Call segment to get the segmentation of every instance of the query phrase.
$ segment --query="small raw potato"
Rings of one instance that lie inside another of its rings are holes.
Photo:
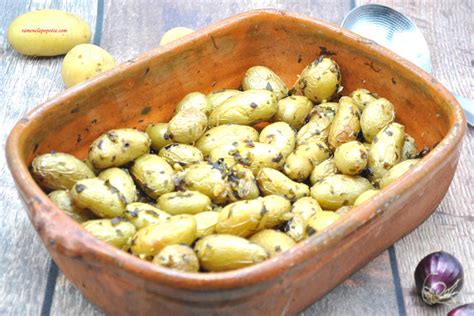
[[[336,148],[334,155],[334,161],[337,168],[342,174],[351,175],[356,175],[362,172],[365,168],[367,166],[368,152],[367,148],[361,143],[357,141],[352,141],[343,144]]]
[[[289,155],[283,168],[285,173],[290,179],[301,182],[307,179],[310,175],[315,166],[329,158],[331,152],[325,143],[315,139],[314,141],[299,145],[294,152]]]
[[[193,108],[191,109],[196,109],[207,115],[211,112],[211,108],[210,103],[205,94],[198,92],[192,92],[188,94],[177,104],[175,112],[177,113],[183,110]]]
[[[329,132],[331,124],[331,119],[324,117],[320,117],[311,121],[301,127],[297,134],[297,143],[298,145],[316,140],[322,141],[323,142],[327,142],[329,136]]]
[[[152,149],[156,152],[159,152],[160,149],[167,145],[171,144],[172,142],[171,138],[168,133],[168,123],[153,123],[148,125],[146,129],[146,133],[148,134],[151,141],[151,145]]]
[[[75,205],[70,194],[67,190],[57,190],[48,194],[48,196],[54,204],[72,218],[75,222],[81,223],[94,218],[96,216],[86,209],[81,208]]]
[[[260,134],[252,127],[243,125],[231,124],[225,124],[210,129],[196,142],[195,146],[206,156],[210,154],[213,149],[221,147],[227,144],[231,144],[235,142],[244,141],[250,141],[257,142]]]
[[[77,182],[73,187],[70,192],[73,200],[76,205],[82,208],[86,208],[90,210],[99,217],[106,218],[112,218],[120,216],[124,213],[126,202],[124,196],[113,186],[109,183],[98,178],[93,178],[89,179],[84,179]]]
[[[259,142],[271,145],[277,149],[282,155],[285,159],[294,150],[296,142],[296,136],[295,131],[288,123],[282,122],[278,122],[267,125],[261,132],[259,138]]]
[[[339,101],[339,107],[330,127],[328,141],[330,145],[334,149],[342,144],[356,139],[360,131],[360,112],[357,106],[351,98],[347,97],[342,97]]]
[[[171,144],[162,148],[159,152],[159,156],[163,158],[176,170],[181,170],[186,167],[193,164],[201,162],[204,158],[202,153],[200,150],[193,146],[185,144]]]
[[[198,191],[208,196],[215,204],[222,204],[228,201],[231,190],[229,184],[226,180],[226,171],[220,164],[211,164],[207,162],[202,162],[188,167],[184,172],[183,183],[184,181],[184,187],[189,190]]]
[[[182,245],[169,245],[164,248],[153,258],[152,263],[169,268],[175,270],[186,272],[199,272],[199,261],[193,249],[188,246]]]
[[[275,96],[272,92],[265,90],[247,90],[230,98],[213,110],[209,118],[209,125],[212,127],[230,123],[246,125],[252,125],[261,122],[270,120],[275,114],[277,110],[277,101]]]
[[[287,233],[293,240],[297,242],[304,239],[309,219],[317,213],[322,211],[322,210],[318,202],[314,199],[310,197],[303,197],[298,200],[293,204],[292,209],[292,213],[293,217],[288,224],[288,229]]]
[[[282,173],[276,170],[269,168],[264,168],[259,171],[257,176],[257,180],[261,191],[264,195],[279,195],[284,197],[292,201],[296,200],[302,197],[309,195],[309,187],[305,184],[296,182],[292,180]]]
[[[112,167],[119,167],[149,152],[151,140],[147,134],[138,130],[125,128],[126,129],[121,129],[111,130],[103,134],[92,143],[89,150],[89,159],[95,168],[100,169],[104,169]]]
[[[278,107],[277,112],[274,118],[274,121],[280,121],[288,123],[291,126],[296,129],[301,128],[305,122],[306,118],[311,111],[313,107],[312,103],[309,99],[304,96],[295,96],[297,95],[284,98],[278,101]]]
[[[305,68],[301,74],[297,82],[297,86],[305,96],[315,103],[319,103],[332,100],[342,88],[340,85],[341,83],[341,76],[338,64],[330,58],[319,58]]]
[[[385,175],[388,171],[388,170],[401,161],[402,150],[405,138],[404,126],[397,123],[392,123],[379,132],[374,139],[369,151],[368,162],[368,166],[371,172],[372,180],[377,181]]]
[[[101,73],[114,67],[115,65],[115,60],[107,51],[93,44],[80,44],[71,49],[65,56],[62,66],[61,75],[66,87],[70,87],[87,80]]]
[[[90,42],[91,36],[91,32],[88,24],[79,17],[67,12],[59,10],[35,10],[22,15],[15,18],[8,28],[7,35],[10,45],[17,51],[22,54],[32,56],[53,56],[65,54],[77,45]]]
[[[98,178],[106,182],[117,189],[123,196],[127,204],[135,202],[137,199],[137,190],[132,178],[128,172],[122,169],[114,167],[115,168],[110,168],[103,171],[99,174]]]
[[[400,177],[416,164],[419,162],[419,159],[410,159],[399,163],[392,167],[381,179],[379,183],[380,188],[382,189],[386,187]]]
[[[223,103],[229,98],[242,93],[242,91],[230,89],[221,89],[212,92],[207,95],[207,98],[210,104],[211,111],[212,111]]]
[[[337,102],[324,102],[315,106],[309,114],[308,117],[309,117],[309,121],[316,121],[322,118],[325,118],[332,122],[339,107],[339,103]]]
[[[237,236],[222,234],[215,234],[203,238],[197,241],[194,248],[200,262],[200,266],[210,272],[219,272],[233,270],[246,267],[264,261],[270,256],[262,247],[249,241],[248,240]]]
[[[336,210],[343,206],[348,206],[352,205],[358,196],[364,192],[373,188],[370,182],[364,178],[359,176],[337,175],[339,174],[325,177],[312,186],[311,191],[311,196],[318,201],[318,202],[323,209]]]
[[[309,237],[315,234],[321,233],[323,230],[338,220],[342,216],[337,213],[330,211],[322,211],[318,212],[313,216],[309,219],[307,229],[307,236]]]
[[[191,108],[182,110],[175,115],[168,123],[168,132],[167,132],[173,141],[186,144],[192,144],[202,136],[205,131],[207,127],[208,121],[206,115],[200,111],[196,109]]]
[[[163,222],[169,219],[171,215],[149,204],[140,202],[135,202],[127,205],[124,213],[124,217],[128,220],[139,230],[150,225]]]
[[[128,250],[131,239],[136,232],[135,226],[129,222],[118,217],[113,219],[104,219],[90,220],[82,223],[83,228],[92,235],[96,238],[101,240],[115,247],[124,250]]]
[[[215,233],[216,227],[219,217],[219,212],[213,211],[205,211],[194,215],[197,225],[196,238],[202,238],[211,235]]]
[[[402,156],[401,161],[403,161],[416,158],[418,154],[415,141],[414,138],[407,134],[406,135],[405,140],[402,149]]]
[[[175,187],[174,178],[174,171],[170,165],[162,158],[156,155],[151,154],[147,154],[136,159],[130,170],[133,177],[139,186],[146,194],[155,199],[166,193],[174,191]]]
[[[279,231],[274,230],[270,229],[266,229],[259,232],[253,235],[249,240],[265,249],[269,253],[270,257],[274,257],[290,249],[296,245],[295,241],[285,234]]]
[[[394,121],[395,117],[395,110],[393,104],[388,100],[384,98],[380,98],[376,100],[371,102],[367,105],[362,113],[360,120],[360,124],[361,128],[364,138],[367,142],[371,143],[376,135],[386,126]]]
[[[42,187],[53,190],[67,189],[71,189],[76,182],[83,179],[96,177],[94,173],[84,162],[69,154],[63,153],[49,153],[36,156],[32,162],[31,169],[32,174],[35,179]]]
[[[211,210],[211,199],[206,195],[197,191],[184,191],[182,192],[175,192],[167,193],[159,197],[158,202],[158,207],[162,210],[172,215],[187,214],[196,214],[202,212]]]
[[[378,96],[375,94],[366,89],[357,89],[350,94],[350,96],[354,101],[357,105],[359,107],[360,111],[364,111],[364,110],[369,103],[378,99]]]
[[[185,36],[194,32],[194,30],[189,28],[183,27],[176,27],[167,31],[163,36],[160,41],[160,46],[166,45],[167,44],[173,41]]]
[[[196,221],[192,215],[177,215],[179,216],[174,216],[164,222],[153,224],[139,230],[134,236],[131,243],[131,250],[133,254],[143,259],[148,258],[157,254],[168,245],[179,244],[191,245],[196,238]]]
[[[380,192],[380,190],[372,189],[364,192],[358,196],[354,203],[354,206],[357,206],[368,200]]]
[[[320,180],[328,176],[333,175],[338,173],[338,170],[336,166],[335,162],[333,158],[329,158],[315,166],[311,173],[310,178],[311,185],[312,184],[314,184]]]
[[[264,89],[273,92],[278,100],[282,99],[284,97],[288,94],[288,89],[283,81],[279,76],[270,69],[266,67],[262,66],[255,66],[248,69],[245,74],[242,82],[242,86],[243,90],[260,89]]]

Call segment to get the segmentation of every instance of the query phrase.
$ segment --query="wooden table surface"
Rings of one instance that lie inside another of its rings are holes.
[[[15,53],[6,41],[6,29],[13,18],[30,10],[49,8],[62,9],[77,14],[87,21],[93,31],[93,42],[108,50],[120,63],[158,46],[164,31],[176,26],[185,26],[198,29],[224,18],[252,9],[269,7],[297,12],[338,24],[351,8],[367,1],[295,0],[193,0],[130,1],[76,0],[24,1],[0,0],[0,127],[0,140],[3,148],[9,131],[24,112],[64,90],[60,74],[62,58],[28,58]],[[305,311],[303,315],[445,315],[450,306],[426,307],[414,293],[413,271],[418,261],[427,254],[443,249],[455,255],[464,265],[466,277],[464,288],[456,299],[455,305],[474,301],[474,196],[472,187],[474,183],[474,129],[470,127],[464,140],[459,166],[449,191],[435,213],[421,226],[398,242]],[[51,259],[29,222],[21,204],[2,153],[0,159],[0,315],[102,315],[101,311],[82,297],[80,293],[64,276]],[[413,18],[424,34],[431,49],[434,76],[451,90],[466,97],[474,98],[474,22],[473,18],[474,0],[450,1],[411,0],[397,1],[377,1],[391,6]]]

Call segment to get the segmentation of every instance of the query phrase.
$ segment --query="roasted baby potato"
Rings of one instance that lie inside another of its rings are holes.
[[[210,104],[211,112],[220,105],[225,102],[229,98],[242,93],[242,91],[230,89],[220,89],[212,92],[207,95],[207,98]]]
[[[137,199],[137,192],[136,187],[128,171],[115,167],[114,168],[110,168],[103,171],[98,175],[98,178],[106,182],[117,189],[122,195],[124,199],[127,204],[135,202]]]
[[[360,130],[360,112],[357,106],[351,98],[347,97],[342,97],[339,101],[339,107],[330,127],[328,141],[330,146],[334,149],[344,143],[354,140],[356,140]]]
[[[294,150],[296,142],[296,137],[294,129],[287,123],[283,122],[277,122],[268,125],[260,131],[259,142],[271,145],[279,151],[284,158],[285,158]]]
[[[338,174],[338,170],[335,164],[334,158],[329,158],[320,163],[316,165],[312,171],[310,176],[310,180],[311,184],[314,184],[320,180],[330,175]]]
[[[293,204],[292,209],[292,219],[289,221],[287,233],[293,240],[298,242],[304,238],[306,234],[306,230],[308,223],[309,219],[313,216],[318,212],[322,211],[318,201],[310,197],[304,197],[299,199]]]
[[[184,187],[189,190],[198,191],[208,196],[215,204],[222,204],[228,201],[231,189],[227,180],[226,182],[226,171],[222,165],[204,162],[192,165],[184,171],[183,181]]]
[[[321,233],[323,230],[335,222],[342,216],[338,214],[338,213],[330,211],[322,211],[318,212],[313,216],[309,219],[307,229],[307,236],[309,237],[315,234]]]
[[[367,104],[361,115],[360,120],[360,124],[361,128],[364,138],[367,142],[371,143],[376,135],[386,126],[394,121],[395,117],[395,110],[393,104],[388,100],[384,98],[379,98]]]
[[[315,106],[311,111],[308,116],[309,120],[307,121],[313,121],[317,120],[321,118],[325,118],[329,120],[329,122],[332,122],[339,107],[339,103],[337,102],[324,102]]]
[[[130,170],[132,175],[136,182],[146,194],[155,199],[166,193],[171,192],[175,189],[174,176],[174,171],[170,165],[166,161],[166,160],[156,155],[151,154],[147,154],[136,159]]]
[[[203,135],[198,140],[195,145],[205,156],[209,155],[213,149],[221,147],[227,144],[231,144],[235,142],[244,141],[250,141],[254,142],[258,141],[259,135],[257,131],[252,127],[243,125],[231,124],[225,124],[210,129]]]
[[[402,149],[402,156],[401,161],[403,161],[416,158],[418,155],[415,139],[406,133],[405,141],[404,141]]]
[[[158,207],[162,210],[169,214],[174,215],[185,214],[189,214],[193,215],[198,213],[211,210],[211,199],[206,195],[198,191],[185,191],[181,192],[172,192],[164,194],[158,198]]]
[[[314,167],[325,160],[330,156],[331,152],[325,143],[319,140],[315,140],[298,146],[295,151],[288,156],[283,169],[285,173],[290,179],[301,182],[307,179],[310,175]]]
[[[164,248],[153,258],[152,263],[169,268],[175,270],[186,272],[198,272],[199,268],[199,261],[193,249],[188,246],[184,245],[169,245]]]
[[[165,221],[171,217],[171,215],[149,204],[141,202],[136,202],[128,204],[125,209],[124,217],[129,221],[139,230],[152,224],[160,223]]]
[[[54,204],[68,215],[74,220],[79,223],[81,223],[91,219],[95,219],[95,215],[90,212],[89,210],[78,207],[73,201],[69,191],[65,190],[56,190],[48,194],[48,196]]]
[[[257,89],[262,89],[267,90],[273,92],[278,100],[282,99],[284,97],[288,94],[288,89],[285,84],[278,75],[268,68],[263,66],[254,66],[247,70],[242,81],[242,87],[244,91],[248,90]]]
[[[366,89],[357,89],[350,94],[351,99],[352,98],[359,108],[361,112],[364,111],[364,110],[369,103],[378,99],[378,96],[375,94]]]
[[[385,174],[381,179],[379,183],[380,188],[383,189],[405,173],[416,164],[419,162],[419,159],[410,159],[399,163],[395,165],[386,173]]]
[[[204,159],[201,151],[195,147],[190,145],[184,144],[169,144],[162,148],[159,152],[159,156],[163,158],[176,170],[181,170],[189,165],[201,162]]]
[[[219,217],[219,212],[213,211],[206,211],[194,215],[197,225],[196,238],[200,238],[214,234],[216,231],[216,227]]]
[[[208,121],[207,117],[204,113],[199,110],[192,108],[184,109],[176,113],[176,115],[169,121],[167,133],[173,141],[186,144],[192,144],[202,136],[205,131],[207,127]]]
[[[151,147],[155,152],[159,152],[160,149],[167,145],[171,144],[172,142],[170,135],[168,133],[168,123],[152,123],[147,126],[146,131],[151,141]]]
[[[125,250],[129,249],[129,244],[132,237],[136,232],[135,226],[129,222],[119,217],[112,219],[100,219],[90,220],[82,223],[82,227],[88,232],[98,239],[99,239],[117,248]]]
[[[306,97],[315,103],[319,103],[332,100],[338,93],[341,87],[341,76],[338,64],[330,58],[319,58],[305,68],[301,74],[297,82],[297,86]]]
[[[298,145],[309,142],[314,140],[318,140],[323,142],[327,142],[329,136],[329,132],[331,124],[331,119],[324,117],[319,117],[318,119],[314,119],[303,126],[301,128],[297,133],[297,143]]]
[[[260,246],[267,251],[270,257],[274,257],[290,249],[296,245],[295,241],[288,236],[282,232],[270,229],[267,229],[260,231],[249,238],[250,241]]]
[[[358,196],[354,203],[354,206],[357,206],[368,200],[380,192],[380,190],[372,189],[364,192]]]
[[[177,113],[183,110],[188,109],[195,109],[200,111],[206,115],[208,115],[211,111],[211,106],[208,99],[207,98],[203,93],[197,92],[192,92],[188,94],[177,104],[175,112]]]
[[[299,96],[296,95],[292,96],[286,97],[278,101],[278,107],[276,115],[275,113],[274,121],[280,121],[288,123],[292,127],[296,129],[301,128],[305,122],[306,118],[311,111],[313,107],[312,103],[309,99],[304,96]]]
[[[259,172],[257,176],[257,180],[259,187],[261,191],[264,195],[279,195],[284,197],[292,201],[300,198],[309,195],[309,189],[307,185],[303,183],[299,183],[292,180],[282,173],[276,170],[269,168],[262,168]]]
[[[362,172],[365,168],[367,166],[368,152],[367,148],[361,143],[357,141],[352,141],[345,143],[336,148],[334,155],[334,161],[337,168],[342,174],[351,175],[356,175]]]

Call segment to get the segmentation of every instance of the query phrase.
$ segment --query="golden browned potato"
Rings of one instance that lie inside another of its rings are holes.
[[[229,98],[242,93],[242,91],[230,89],[220,89],[212,92],[207,95],[207,98],[210,104],[211,112],[220,105],[225,102]]]
[[[290,249],[296,245],[295,241],[288,236],[282,232],[270,229],[267,229],[260,231],[249,238],[250,241],[260,246],[266,250],[270,257],[274,257]]]
[[[260,131],[259,142],[270,145],[277,149],[282,155],[285,158],[294,150],[296,142],[296,136],[295,131],[288,123],[282,122],[277,122],[268,125]]]
[[[288,123],[292,127],[296,129],[301,128],[305,122],[306,118],[312,109],[313,105],[309,99],[304,96],[299,96],[295,95],[293,96],[286,97],[278,101],[278,107],[277,112],[274,118],[275,121],[280,121]]]
[[[171,192],[175,189],[174,176],[174,171],[170,165],[162,158],[157,155],[147,154],[136,159],[130,170],[132,175],[136,182],[146,194],[155,199],[166,193]]]
[[[379,183],[380,188],[382,189],[384,188],[393,182],[398,178],[400,177],[416,164],[419,162],[419,159],[410,159],[399,163],[393,166],[381,179]]]
[[[139,202],[135,202],[127,205],[125,209],[124,216],[130,222],[139,230],[152,224],[160,223],[165,221],[171,217],[171,215],[147,203]]]
[[[354,203],[354,206],[357,206],[368,200],[380,192],[381,191],[376,189],[372,189],[364,192],[358,196]]]
[[[204,158],[202,152],[197,148],[193,146],[185,144],[169,144],[162,148],[159,152],[159,156],[163,158],[176,170],[181,170],[189,165],[201,162]]]
[[[335,222],[342,216],[340,214],[330,211],[322,211],[318,212],[313,216],[309,219],[307,229],[307,236],[309,237],[315,234],[321,233],[322,231]]]
[[[315,140],[298,146],[295,151],[288,156],[283,169],[285,173],[290,179],[301,182],[307,179],[310,175],[314,167],[325,160],[330,156],[331,152],[325,143],[319,140]]]
[[[137,199],[137,190],[132,178],[128,172],[128,171],[115,167],[114,168],[110,168],[103,171],[99,174],[98,178],[106,182],[117,189],[122,195],[124,199],[127,204],[135,202]]]
[[[319,103],[326,101],[329,101],[335,97],[341,88],[341,76],[338,64],[330,58],[325,58],[321,57],[306,67],[301,74],[297,82],[298,89],[300,89],[304,96],[308,97],[312,102]]]
[[[335,158],[329,158],[320,163],[315,166],[311,173],[310,177],[310,181],[313,185],[320,180],[330,175],[338,174],[338,170],[335,164],[334,159]]]
[[[186,272],[199,272],[199,261],[193,249],[188,246],[184,245],[169,245],[164,248],[153,258],[152,263],[169,268],[175,270]]]
[[[378,96],[375,94],[366,89],[355,89],[350,95],[350,96],[354,101],[357,105],[359,107],[360,111],[363,111],[369,103],[378,99]]]
[[[135,226],[129,222],[119,217],[112,219],[100,219],[90,220],[82,223],[83,228],[92,235],[96,238],[101,240],[117,248],[125,250],[129,249],[129,244],[132,237],[136,231]]]
[[[211,164],[206,162],[196,164],[192,165],[185,170],[183,178],[184,186],[189,190],[198,191],[208,196],[215,204],[222,204],[228,202],[231,189],[228,182],[225,178],[226,176],[226,171],[222,165],[216,164]]]
[[[164,194],[158,198],[158,207],[162,210],[172,215],[187,214],[196,214],[202,212],[211,210],[211,199],[206,195],[198,191],[185,191],[181,192],[172,192]]]
[[[279,195],[284,197],[292,201],[300,198],[309,195],[309,187],[305,184],[296,182],[292,180],[282,173],[276,170],[269,168],[262,168],[259,172],[257,176],[257,181],[259,185],[261,192],[265,195]]]
[[[279,76],[270,69],[266,67],[262,66],[254,66],[247,70],[242,81],[242,87],[244,91],[254,89],[262,89],[267,90],[273,92],[278,100],[282,99],[284,97],[288,94],[288,89],[283,81]]]
[[[359,109],[352,99],[348,97],[342,97],[339,101],[339,107],[330,127],[328,141],[330,146],[334,149],[340,145],[349,141],[356,140],[360,130],[360,120],[359,122],[360,114]]]
[[[76,205],[73,201],[69,191],[65,190],[56,190],[48,194],[48,196],[54,204],[68,215],[74,220],[79,223],[81,223],[91,219],[95,218],[95,215],[86,209],[81,208]]]
[[[368,152],[365,146],[361,143],[357,141],[352,141],[345,143],[336,148],[334,155],[334,161],[337,168],[342,174],[351,175],[356,175],[362,172],[365,168],[367,166]]]
[[[299,241],[304,239],[309,219],[313,216],[318,212],[322,211],[318,201],[310,197],[304,197],[299,199],[293,204],[292,209],[293,218],[289,221],[287,234],[295,241]]]
[[[386,126],[394,121],[395,117],[395,110],[393,104],[388,100],[384,98],[379,98],[367,104],[361,115],[360,120],[360,124],[361,128],[364,138],[367,142],[372,143],[373,139],[378,133],[381,130]]]
[[[243,125],[231,124],[225,124],[210,129],[203,135],[198,140],[195,145],[205,156],[209,155],[213,149],[221,147],[224,145],[231,144],[235,142],[246,141],[250,141],[254,142],[258,141],[259,135],[257,131],[252,127]]]
[[[177,104],[175,112],[177,113],[183,110],[188,109],[196,109],[207,115],[211,112],[211,106],[208,99],[207,98],[203,93],[197,92],[192,92],[190,93],[189,93]]]
[[[187,144],[192,144],[200,138],[204,133],[207,127],[208,121],[207,117],[204,113],[199,110],[193,108],[189,108],[180,111],[169,121],[167,134],[170,136],[172,141]]]
[[[194,248],[200,262],[200,266],[210,272],[219,272],[233,270],[249,266],[266,260],[269,256],[267,252],[262,247],[243,238],[238,236],[223,234],[215,234],[203,238],[197,241]]]
[[[206,211],[194,215],[197,225],[196,238],[200,238],[214,234],[216,231],[216,227],[219,217],[219,212],[213,211]]]
[[[316,140],[322,141],[323,142],[327,142],[329,136],[329,132],[331,124],[331,120],[326,117],[321,117],[311,121],[301,127],[297,134],[297,143],[298,145]]]
[[[401,161],[404,161],[410,159],[415,159],[418,155],[415,139],[406,133],[406,135],[404,143],[402,149],[402,156]]]
[[[148,125],[146,129],[146,133],[149,135],[151,142],[151,146],[154,151],[157,152],[162,148],[167,145],[171,144],[172,142],[171,138],[168,133],[168,123],[153,123]]]
[[[96,177],[94,173],[84,162],[69,154],[63,153],[49,153],[36,156],[32,162],[31,169],[32,174],[35,179],[42,187],[53,190],[70,189],[79,180]]]

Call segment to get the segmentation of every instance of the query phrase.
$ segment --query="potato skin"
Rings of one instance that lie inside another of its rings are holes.
[[[64,11],[58,10],[36,10],[24,14],[15,18],[8,28],[7,35],[10,45],[17,51],[22,54],[32,56],[53,56],[65,54],[78,44],[87,43],[91,40],[91,32],[88,24],[79,17]],[[67,30],[64,32],[52,32],[47,30]],[[22,30],[32,30],[32,32],[26,32]]]
[[[325,143],[315,139],[314,141],[299,145],[294,152],[289,155],[283,168],[285,173],[290,179],[301,182],[307,179],[310,175],[314,167],[329,157],[331,152]]]
[[[231,124],[225,124],[210,129],[203,134],[198,140],[195,145],[205,156],[209,155],[213,149],[235,142],[244,141],[251,141],[255,142],[258,141],[259,135],[257,131],[252,127],[243,125]]]
[[[219,212],[213,211],[206,211],[194,215],[197,225],[196,238],[200,238],[208,236],[214,234],[216,231],[216,227],[219,217]]]
[[[320,103],[326,101],[330,101],[338,92],[340,88],[341,76],[338,64],[330,58],[319,58],[305,68],[301,74],[297,82],[297,85],[304,95],[314,103]]]
[[[100,169],[104,169],[112,167],[119,167],[129,162],[134,160],[144,154],[149,152],[150,145],[151,141],[149,137],[146,133],[133,129],[125,128],[123,129],[117,129],[108,131],[97,138],[91,145],[89,151],[89,159],[95,168]]]
[[[345,143],[336,148],[334,155],[334,161],[337,168],[342,174],[351,175],[356,175],[362,172],[365,168],[367,166],[368,152],[367,148],[361,143],[357,141],[352,141]]]
[[[338,170],[335,163],[334,158],[329,158],[315,166],[311,173],[310,180],[311,184],[313,184],[313,185],[320,180],[330,175],[338,174]]]
[[[135,181],[146,194],[155,199],[166,193],[171,192],[175,189],[174,176],[174,171],[170,165],[162,158],[156,155],[151,154],[147,154],[136,159],[130,170]]]
[[[358,108],[351,98],[347,97],[342,97],[339,101],[339,107],[330,127],[328,141],[331,147],[334,149],[344,143],[354,140],[356,140],[360,130],[360,113]]]
[[[71,189],[78,180],[96,177],[95,176],[94,172],[82,161],[69,154],[63,153],[48,153],[37,156],[32,160],[31,171],[34,178],[42,187],[53,190]]]
[[[364,110],[369,103],[378,99],[377,95],[369,91],[370,90],[360,88],[353,91],[350,95],[350,96],[359,108],[361,112],[364,111]]]
[[[306,118],[311,111],[313,107],[312,102],[304,96],[293,95],[293,96],[286,97],[278,101],[277,107],[277,113],[275,114],[274,121],[280,121],[288,123],[292,127],[296,129],[301,128],[305,122]]]
[[[207,128],[208,121],[206,115],[199,110],[191,108],[179,111],[169,122],[168,125],[168,134],[174,142],[177,142],[187,144],[192,144],[201,137]]]
[[[330,211],[322,211],[318,212],[309,219],[307,229],[307,236],[309,237],[315,234],[321,233],[322,231],[335,222],[342,216],[338,214],[338,213]]]
[[[257,181],[259,185],[261,192],[265,195],[279,195],[284,197],[292,201],[300,198],[309,195],[309,189],[307,185],[303,183],[299,183],[292,180],[282,173],[276,170],[269,168],[262,168],[259,172],[257,176]]]
[[[199,259],[201,267],[211,272],[218,272],[234,270],[252,265],[266,260],[269,256],[267,252],[260,246],[251,242],[246,239],[236,236],[224,234],[215,234],[203,238],[197,241],[194,249]]]
[[[185,144],[169,144],[162,148],[159,152],[159,156],[163,158],[176,170],[181,170],[189,165],[201,162],[204,158],[202,153],[200,150],[193,146]]]
[[[114,187],[122,194],[124,199],[127,204],[135,202],[137,199],[137,192],[136,187],[128,171],[115,167],[114,168],[110,168],[103,171],[97,177],[102,180],[107,182]]]
[[[107,182],[97,178],[91,178],[89,179],[84,179],[77,182],[70,191],[72,199],[77,206],[88,209],[98,216],[104,218],[113,218],[122,215],[125,209],[126,202],[124,196],[113,186]]]
[[[380,192],[380,190],[374,189],[370,189],[372,190],[368,190],[359,195],[355,201],[354,202],[354,206],[357,206],[361,204],[367,200],[371,198]]]
[[[277,101],[275,96],[272,92],[265,90],[247,90],[230,98],[213,110],[209,117],[209,125],[212,127],[230,123],[245,125],[251,125],[256,123],[270,120],[273,117],[277,110]]]
[[[136,232],[135,226],[129,222],[124,220],[120,218],[116,218],[112,219],[100,219],[90,220],[82,223],[82,227],[96,238],[101,240],[115,247],[123,250],[127,250],[129,246],[129,243],[132,237]]]
[[[199,272],[199,261],[193,249],[188,246],[182,245],[169,245],[164,248],[153,258],[152,263],[169,268],[175,270],[186,272]]]
[[[147,126],[146,131],[151,141],[151,147],[155,152],[159,152],[160,149],[167,145],[171,144],[172,142],[171,138],[168,133],[168,123],[152,123]]]
[[[386,126],[394,121],[395,117],[395,110],[393,104],[388,100],[384,98],[379,98],[367,104],[367,105],[362,113],[360,120],[360,124],[361,128],[364,138],[367,142],[372,143],[373,139],[378,133],[381,130]]]
[[[206,195],[198,191],[184,191],[182,192],[172,192],[164,194],[158,198],[158,207],[162,210],[171,215],[188,214],[194,215],[195,214],[206,211],[211,210],[211,199]]]
[[[136,202],[128,204],[125,209],[124,217],[129,221],[139,230],[152,224],[160,223],[165,221],[171,217],[171,215],[147,203],[139,202]]]
[[[95,215],[86,209],[81,208],[76,205],[73,201],[69,191],[65,190],[55,190],[48,194],[48,196],[53,203],[59,208],[72,218],[75,222],[81,223],[95,218]]]
[[[274,257],[290,249],[296,245],[295,241],[285,234],[279,231],[268,229],[264,230],[260,231],[249,238],[250,241],[260,246],[266,250],[270,257]]]
[[[147,226],[139,230],[132,239],[131,250],[133,254],[143,259],[157,254],[168,245],[179,244],[191,245],[196,238],[196,222],[193,216],[185,214],[171,217],[171,218],[165,221]]]
[[[259,142],[271,145],[275,147],[282,155],[285,158],[294,150],[296,142],[296,135],[294,130],[288,123],[282,122],[277,122],[267,125],[260,133]]]
[[[419,162],[419,159],[410,159],[399,163],[393,166],[381,179],[379,183],[380,188],[382,189],[386,187],[400,177],[405,173],[411,168]]]
[[[213,91],[206,96],[210,104],[210,106],[211,112],[220,105],[225,102],[229,98],[242,93],[242,91],[230,89],[221,89]]]
[[[287,235],[297,242],[304,239],[309,219],[313,216],[318,212],[322,211],[318,201],[310,197],[304,197],[299,199],[293,204],[292,209],[293,218],[289,221]]]
[[[242,81],[242,87],[244,91],[248,90],[257,89],[267,90],[273,92],[278,100],[282,99],[284,97],[288,94],[288,89],[283,81],[277,74],[267,67],[263,66],[254,66],[247,70]]]
[[[322,179],[313,185],[311,189],[311,196],[318,201],[318,202],[323,209],[334,210],[347,205],[353,205],[354,202],[359,195],[368,190],[373,188],[370,182],[365,178],[358,176],[339,175],[337,174]]]
[[[206,96],[202,93],[198,92],[191,92],[186,95],[177,105],[175,110],[175,114],[183,110],[192,108],[200,111],[206,115],[208,115],[211,111],[211,107],[209,101]]]

